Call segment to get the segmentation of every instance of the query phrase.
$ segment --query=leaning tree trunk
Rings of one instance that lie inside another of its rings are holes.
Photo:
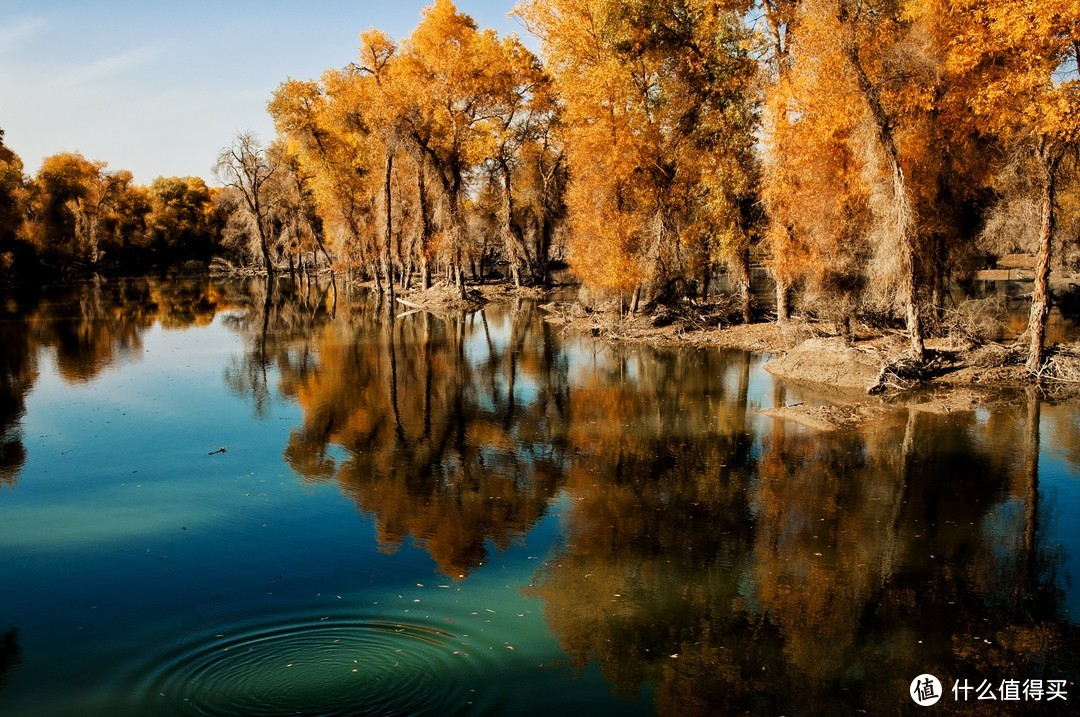
[[[1042,188],[1040,204],[1040,211],[1042,216],[1029,321],[1030,342],[1026,367],[1032,373],[1038,372],[1043,364],[1046,323],[1049,309],[1048,285],[1053,234],[1055,230],[1056,221],[1055,204],[1057,168],[1061,158],[1061,153],[1055,149],[1044,145],[1040,147],[1037,153],[1041,165],[1042,175]]]
[[[536,280],[537,271],[531,257],[521,229],[514,220],[514,208],[510,168],[508,162],[501,162],[502,216],[500,220],[500,232],[502,236],[504,246],[510,265],[515,286],[521,287],[521,272],[522,264],[528,270],[533,280]]]
[[[857,47],[849,38],[845,43],[845,53],[856,75],[858,85],[871,113],[878,142],[888,168],[892,189],[892,212],[888,219],[895,234],[901,254],[902,280],[902,297],[906,311],[906,323],[913,359],[920,364],[925,360],[925,346],[917,297],[915,232],[914,217],[890,119],[881,102],[878,89],[870,80],[861,62]]]
[[[638,311],[640,300],[642,287],[640,281],[635,287],[631,300],[628,311],[629,314],[636,314]]]

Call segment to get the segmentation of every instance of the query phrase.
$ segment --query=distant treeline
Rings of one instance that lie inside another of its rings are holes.
[[[284,81],[268,104],[279,135],[267,144],[242,134],[222,152],[215,170],[225,189],[203,193],[194,179],[178,199],[162,200],[164,187],[131,188],[129,176],[66,154],[51,158],[33,180],[25,179],[13,156],[0,180],[0,241],[9,265],[22,250],[48,265],[91,264],[141,255],[176,258],[209,250],[275,269],[319,261],[388,289],[442,277],[464,294],[466,283],[496,271],[521,283],[545,283],[551,260],[565,257],[594,300],[626,310],[708,293],[718,268],[728,268],[750,321],[749,266],[761,262],[776,282],[776,316],[783,322],[793,309],[849,326],[855,317],[905,325],[918,361],[947,304],[946,287],[1003,253],[1036,255],[1028,367],[1041,364],[1050,264],[1077,265],[1080,222],[1077,148],[1080,141],[1080,5],[1073,0],[566,0],[526,0],[514,12],[542,44],[539,58],[516,38],[481,29],[448,0],[435,0],[410,36],[397,40],[376,29],[363,32],[355,60],[312,81]]]
[[[82,271],[127,270],[165,266],[193,259],[206,260],[222,246],[222,232],[228,216],[215,198],[217,193],[198,177],[158,178],[149,186],[136,185],[129,171],[109,171],[105,162],[88,160],[78,153],[62,153],[45,158],[35,178],[23,177],[21,159],[2,144],[3,134],[0,130],[0,271],[25,278],[74,274]]]

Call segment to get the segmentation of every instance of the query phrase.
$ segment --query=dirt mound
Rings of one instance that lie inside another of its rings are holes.
[[[786,354],[765,364],[764,369],[780,378],[803,383],[822,384],[843,390],[858,391],[864,394],[878,384],[881,365],[881,359],[873,349],[862,349],[849,346],[839,337],[807,339],[793,348]]]
[[[409,309],[430,311],[438,313],[443,312],[473,311],[483,306],[488,301],[481,292],[473,289],[468,290],[465,297],[461,296],[459,289],[455,286],[436,285],[427,290],[417,289],[401,293],[395,300]]]

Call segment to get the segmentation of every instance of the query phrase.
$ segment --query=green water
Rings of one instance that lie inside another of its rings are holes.
[[[391,322],[372,296],[284,280],[271,292],[257,282],[140,280],[94,282],[0,301],[0,715],[572,714],[893,714],[919,709],[907,694],[913,677],[932,672],[945,686],[937,712],[979,711],[988,703],[959,702],[950,690],[958,681],[1059,680],[1069,699],[994,705],[1022,712],[1068,714],[1076,701],[1080,643],[1080,410],[1019,392],[1001,407],[945,416],[903,411],[862,430],[822,435],[760,415],[775,404],[821,400],[813,392],[776,382],[761,367],[767,358],[739,352],[665,351],[608,344],[551,328],[535,302],[521,301],[462,316],[407,312]]]

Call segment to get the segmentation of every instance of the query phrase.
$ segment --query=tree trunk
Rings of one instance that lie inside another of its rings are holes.
[[[935,273],[931,287],[930,308],[931,315],[930,319],[932,330],[932,335],[940,335],[943,316],[944,294],[943,278],[935,269]]]
[[[540,166],[540,175],[543,179],[539,217],[539,227],[537,235],[536,263],[541,275],[536,278],[545,285],[551,282],[549,262],[556,224],[556,219],[560,214],[559,199],[562,195],[562,168],[563,158],[560,154],[547,172],[542,169],[542,153],[539,158]]]
[[[854,336],[852,325],[852,318],[850,312],[846,312],[843,316],[840,322],[840,333],[844,343],[844,345],[849,347],[853,344]]]
[[[550,252],[552,229],[552,224],[545,216],[542,208],[538,214],[536,236],[537,236],[536,263],[539,274],[534,278],[540,285],[547,285],[551,283],[550,271],[548,265],[548,259]]]
[[[450,168],[443,172],[438,173],[443,184],[444,195],[448,205],[451,242],[453,257],[452,261],[455,281],[460,298],[466,299],[465,270],[463,260],[466,229],[462,215],[461,194],[463,179],[460,172],[454,168]]]
[[[269,247],[269,242],[265,229],[262,225],[261,219],[257,219],[259,224],[258,229],[260,244],[260,248],[264,263],[268,276],[272,278],[274,275],[274,266],[271,257]]]
[[[457,259],[455,267],[456,284],[460,298],[465,299],[466,297],[465,272],[462,263],[461,254],[460,249],[457,253]]]
[[[734,267],[737,281],[741,307],[742,319],[744,324],[749,324],[752,318],[751,313],[751,300],[749,264],[749,248],[743,248],[735,253]]]
[[[454,256],[454,265],[456,284],[460,298],[466,299],[465,274],[465,270],[463,258],[463,247],[465,231],[463,222],[460,216],[460,208],[457,204],[457,198],[455,194],[453,201],[455,206],[451,209],[451,221],[455,247]]]
[[[520,227],[514,222],[513,215],[514,210],[510,168],[508,163],[502,162],[500,167],[503,201],[500,231],[506,253],[510,265],[515,286],[521,287],[521,270],[523,265],[535,279],[538,273],[530,255]]]
[[[426,257],[422,256],[421,258],[420,277],[420,285],[422,290],[427,290],[431,288],[431,275],[429,263]]]
[[[388,151],[386,157],[384,180],[384,201],[385,225],[383,255],[383,276],[389,296],[388,311],[393,316],[395,296],[395,285],[392,267],[392,194],[391,189],[393,165],[393,153]]]
[[[701,295],[702,302],[707,302],[709,297],[711,278],[713,268],[710,260],[707,255],[704,260],[704,265],[702,270],[701,283],[702,288]]]
[[[789,289],[787,283],[780,278],[776,278],[775,282],[777,323],[781,325],[785,324],[790,318],[790,307],[788,293]]]
[[[1042,219],[1040,231],[1034,283],[1028,326],[1030,337],[1030,342],[1026,367],[1031,373],[1037,373],[1043,364],[1046,321],[1049,309],[1048,283],[1052,245],[1052,239],[1056,223],[1055,207],[1057,170],[1061,157],[1061,152],[1053,147],[1049,147],[1044,144],[1037,152],[1042,172],[1042,186],[1040,209]]]
[[[934,331],[940,333],[944,314],[944,306],[946,299],[945,274],[945,264],[946,260],[945,253],[945,237],[939,233],[934,240],[934,250],[931,295],[931,318]]]
[[[417,182],[420,223],[420,288],[425,291],[431,288],[431,274],[429,263],[430,244],[432,233],[432,228],[428,205],[424,163],[422,157],[418,161]]]
[[[888,219],[896,235],[903,275],[901,292],[906,311],[906,323],[913,360],[921,364],[925,359],[925,346],[917,297],[916,254],[914,218],[907,191],[905,178],[900,163],[891,121],[881,102],[878,89],[870,80],[861,62],[856,44],[852,38],[846,38],[844,44],[844,50],[855,73],[859,88],[869,108],[874,122],[878,143],[887,165],[892,185],[892,215]],[[850,22],[842,16],[840,21],[850,28]]]
[[[315,241],[318,248],[321,249],[332,272],[333,270],[333,259],[329,254],[320,236],[321,232],[317,232],[314,236]],[[317,272],[318,269],[318,256],[316,252],[313,252],[314,264]]]

